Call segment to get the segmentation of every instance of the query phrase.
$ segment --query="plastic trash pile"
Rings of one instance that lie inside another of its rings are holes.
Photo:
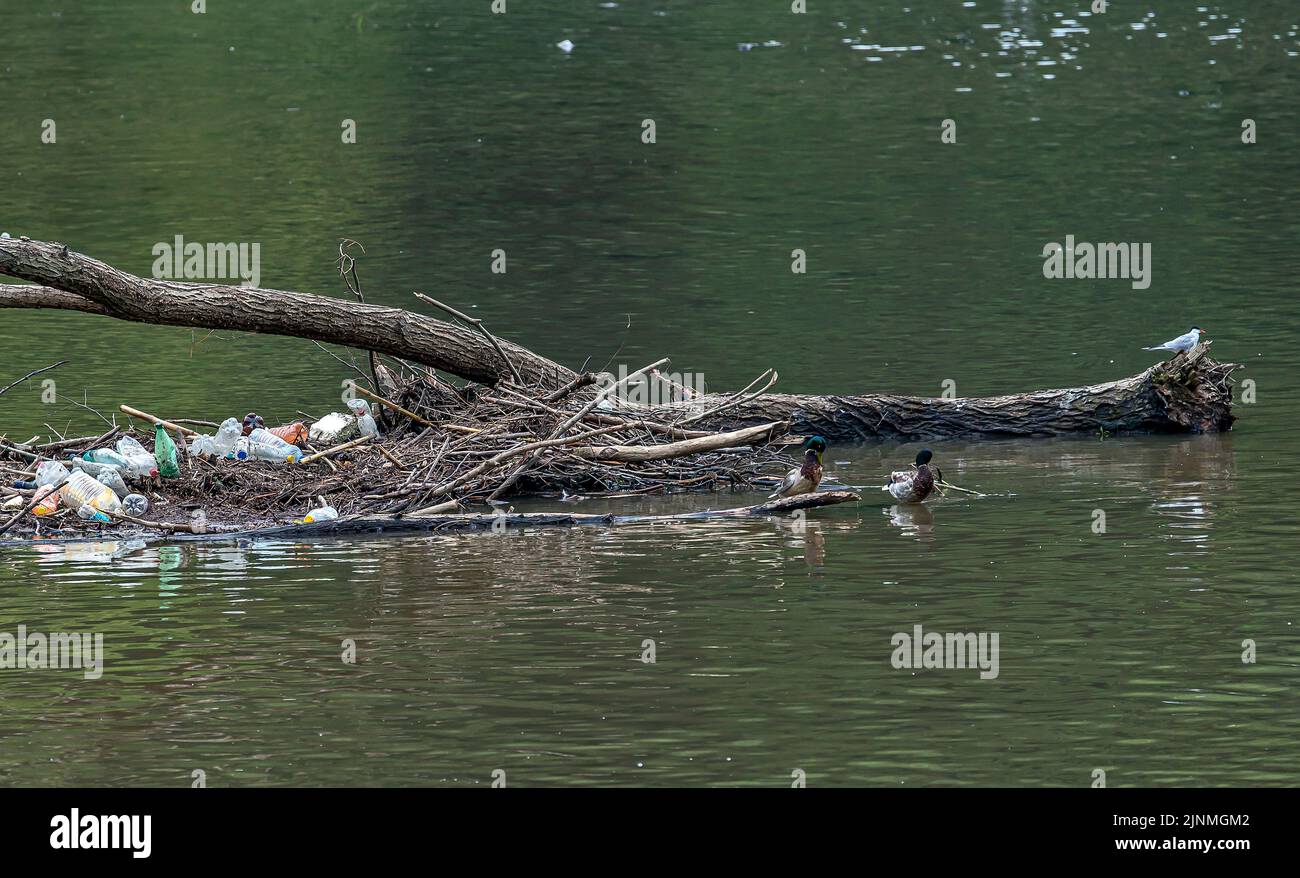
[[[305,444],[307,429],[301,422],[269,429],[264,426],[263,419],[255,413],[249,413],[242,422],[232,417],[222,422],[215,435],[199,435],[191,438],[188,451],[193,456],[207,458],[220,458],[231,461],[258,460],[279,463],[298,463],[303,453],[300,443]]]
[[[134,438],[129,436],[119,439],[113,448],[94,449],[64,462],[51,460],[38,463],[34,481],[16,481],[14,487],[34,490],[34,515],[43,516],[54,514],[61,506],[73,510],[82,520],[114,523],[120,515],[137,516],[149,510],[149,498],[127,485],[149,482],[158,477],[175,479],[179,474],[176,446],[161,424],[156,422],[154,449],[151,454]]]

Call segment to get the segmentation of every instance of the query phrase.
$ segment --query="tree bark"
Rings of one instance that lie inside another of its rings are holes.
[[[733,430],[747,425],[789,420],[791,434],[820,435],[833,440],[910,440],[965,437],[978,438],[1041,437],[1089,433],[1180,432],[1203,433],[1229,430],[1233,422],[1231,374],[1239,365],[1219,363],[1208,355],[1208,340],[1190,352],[1156,364],[1140,374],[1115,381],[1074,388],[1043,390],[993,397],[948,399],[911,397],[881,394],[849,396],[764,395],[692,424],[696,427]],[[680,406],[650,408],[645,417],[671,423],[684,409]],[[708,408],[706,397],[699,409]]]
[[[511,373],[489,341],[479,332],[401,309],[304,293],[218,284],[198,284],[136,277],[55,243],[0,237],[0,272],[53,289],[0,285],[0,305],[11,307],[49,307],[84,311],[136,322],[284,335],[360,348],[421,363],[490,386]],[[501,343],[526,382],[554,387],[574,379],[575,373],[516,344]]]
[[[0,307],[76,310],[135,322],[285,335],[356,347],[410,360],[489,386],[511,377],[502,356],[480,332],[400,309],[296,292],[138,278],[58,244],[0,237],[0,272],[38,285],[0,285]],[[1231,372],[1239,366],[1219,363],[1208,355],[1209,341],[1193,351],[1156,365],[1135,376],[1101,384],[993,397],[948,400],[879,394],[848,396],[764,394],[692,423],[691,428],[734,430],[775,421],[789,421],[794,434],[819,434],[833,441],[878,439],[905,440],[951,437],[1030,437],[1105,432],[1212,432],[1231,429]],[[579,379],[575,371],[504,340],[501,345],[526,382],[557,390]],[[724,399],[710,394],[686,406],[628,407],[619,412],[638,419],[665,422],[719,406]]]

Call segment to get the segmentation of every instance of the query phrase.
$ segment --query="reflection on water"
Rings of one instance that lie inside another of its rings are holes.
[[[773,784],[796,763],[830,783],[1084,783],[1099,766],[1118,784],[1287,782],[1296,751],[1295,666],[1271,659],[1243,667],[1240,640],[1276,643],[1294,623],[1291,585],[1262,575],[1274,543],[1241,517],[1242,502],[1274,476],[1243,464],[1243,436],[953,444],[936,447],[951,482],[992,494],[902,506],[868,493],[861,504],[813,510],[804,518],[653,523],[349,541],[152,545],[121,541],[39,547],[3,555],[8,618],[32,627],[104,631],[106,663],[102,685],[49,672],[5,672],[0,681],[13,729],[51,719],[50,687],[58,688],[58,723],[27,744],[30,758],[4,760],[0,774],[7,783],[185,783],[192,767],[204,767],[212,784],[487,784],[493,768],[505,766],[513,783]],[[891,634],[914,626],[1000,632],[1002,672],[995,684],[939,672],[895,672],[889,664]],[[838,449],[833,473],[845,484],[872,484],[912,447],[871,447]],[[733,504],[738,498],[696,495],[605,503],[650,514]],[[1107,510],[1107,532],[1093,533],[1091,512]],[[1277,759],[1259,764],[1254,741],[1265,741]],[[357,664],[340,660],[346,639],[357,643]],[[646,638],[657,643],[653,665],[639,658]]]
[[[920,504],[897,504],[887,507],[884,511],[889,518],[890,523],[901,530],[906,534],[924,541],[932,541],[934,533],[934,522],[935,518],[932,505]],[[933,502],[939,502],[937,498]]]

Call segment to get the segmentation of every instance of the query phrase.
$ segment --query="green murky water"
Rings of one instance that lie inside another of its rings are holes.
[[[1300,763],[1300,601],[1291,557],[1300,530],[1294,275],[1299,14],[1286,2],[1156,3],[1094,15],[1043,2],[816,3],[801,17],[779,2],[514,2],[498,17],[483,3],[221,3],[196,16],[183,5],[130,1],[103,8],[44,2],[5,18],[0,230],[67,243],[134,273],[149,274],[154,244],[173,240],[260,242],[262,285],[343,294],[332,264],[340,236],[365,243],[362,278],[370,300],[416,307],[416,289],[482,316],[493,330],[571,365],[636,367],[664,355],[718,389],[737,388],[771,365],[787,391],[939,393],[946,379],[964,396],[1097,382],[1136,373],[1156,356],[1139,350],[1200,324],[1258,390],[1232,435],[932,444],[949,479],[995,496],[947,499],[910,513],[877,500],[813,513],[805,529],[777,520],[384,540],[147,548],[122,542],[0,553],[0,631],[102,631],[107,664],[98,681],[71,670],[0,670],[0,783],[188,785],[196,768],[217,785],[488,784],[498,768],[512,784],[786,785],[799,768],[813,785],[1087,785],[1100,767],[1110,786],[1295,784]],[[68,399],[111,413],[120,401],[182,417],[222,418],[255,408],[272,420],[334,406],[346,370],[309,343],[131,325],[80,315],[0,310],[0,385],[59,358],[56,405],[26,384],[0,396],[0,430],[17,439],[50,430],[92,432],[100,421]],[[1042,247],[1066,239],[1152,243],[1152,282],[1044,279]],[[918,624],[937,632],[998,632],[999,672],[893,669],[891,637]],[[914,447],[832,447],[828,471],[847,484],[874,484]],[[674,511],[744,503],[750,495],[685,497],[583,507]],[[1258,143],[1241,144],[1242,119],[1256,120]],[[340,143],[342,119],[357,122],[357,144]],[[789,271],[793,249],[807,251],[807,274]],[[495,248],[507,251],[507,274],[490,273]],[[941,120],[955,120],[957,143],[940,142]],[[56,121],[57,143],[41,144],[42,120]],[[342,662],[343,640],[356,641],[357,664]]]

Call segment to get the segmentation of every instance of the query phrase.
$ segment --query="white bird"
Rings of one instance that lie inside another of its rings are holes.
[[[1168,350],[1177,354],[1191,350],[1198,345],[1203,331],[1200,327],[1193,326],[1188,332],[1162,344],[1154,347],[1144,347],[1143,350],[1152,351]]]

